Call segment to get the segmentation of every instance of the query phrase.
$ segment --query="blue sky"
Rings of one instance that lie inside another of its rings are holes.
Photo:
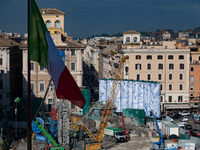
[[[114,33],[119,33],[124,32],[128,30],[147,31],[154,31],[157,29],[172,29],[175,31],[198,27],[200,26],[200,0],[35,0],[39,8],[56,8],[66,13],[65,20],[65,32],[67,32],[69,36],[78,37],[86,37],[99,34],[105,33],[109,34]],[[0,0],[0,29],[6,32],[27,33],[27,0]]]

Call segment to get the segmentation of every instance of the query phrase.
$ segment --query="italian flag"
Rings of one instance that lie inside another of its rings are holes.
[[[57,49],[47,29],[39,10],[35,1],[36,0],[31,0],[30,14],[29,18],[29,56],[30,60],[38,62],[40,66],[47,69],[55,85],[56,92],[57,98],[62,99],[66,99],[70,101],[82,109],[86,102],[81,92],[74,79],[68,70],[63,61],[59,55],[57,51]]]

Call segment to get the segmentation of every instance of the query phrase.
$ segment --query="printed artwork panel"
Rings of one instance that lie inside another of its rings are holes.
[[[107,99],[107,85],[106,87],[107,80],[100,80],[99,83],[99,100],[102,101],[106,101]]]

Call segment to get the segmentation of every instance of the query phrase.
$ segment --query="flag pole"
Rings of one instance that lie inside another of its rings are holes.
[[[30,36],[29,32],[30,34],[29,30],[30,31],[29,27],[30,11],[30,0],[28,0],[28,48],[27,55],[28,61],[27,59],[28,65],[27,64],[28,68],[28,111],[27,126],[27,150],[32,150],[32,143],[31,128],[31,105],[30,90],[30,66],[29,51],[29,42]]]

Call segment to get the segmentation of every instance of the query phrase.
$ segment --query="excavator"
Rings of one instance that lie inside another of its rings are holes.
[[[112,86],[110,90],[110,92],[104,108],[104,112],[101,117],[100,123],[98,128],[96,138],[85,125],[83,122],[81,124],[84,128],[85,131],[93,142],[91,144],[87,144],[86,146],[86,150],[92,150],[101,149],[101,145],[100,144],[102,140],[104,133],[104,131],[106,128],[111,115],[112,110],[113,110],[116,98],[119,91],[121,82],[123,78],[124,72],[124,66],[127,59],[129,59],[129,56],[122,56],[122,58],[120,61],[120,63],[114,78]],[[125,129],[124,123],[123,122],[124,131]]]

